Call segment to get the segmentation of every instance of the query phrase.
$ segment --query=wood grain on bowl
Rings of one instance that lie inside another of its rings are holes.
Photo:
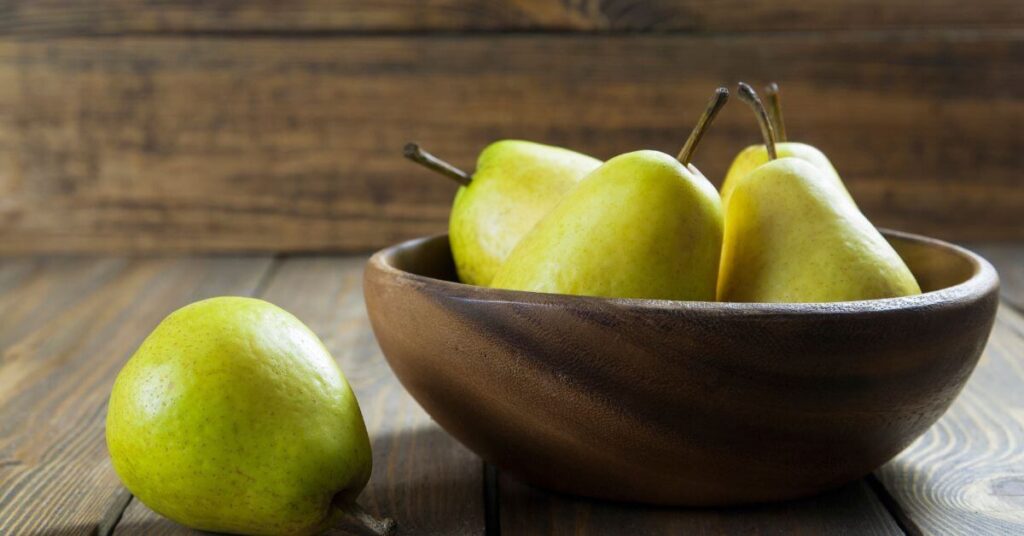
[[[376,254],[367,265],[365,293],[370,318],[383,352],[402,383],[441,426],[488,461],[543,487],[600,498],[667,504],[716,505],[787,499],[833,488],[870,473],[908,445],[944,412],[967,380],[987,340],[998,304],[998,280],[989,263],[969,252],[938,241],[891,232],[887,235],[929,292],[908,298],[828,304],[742,304],[604,299],[502,291],[454,283],[446,236],[411,241]]]

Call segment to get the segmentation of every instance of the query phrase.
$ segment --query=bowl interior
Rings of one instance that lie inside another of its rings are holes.
[[[917,280],[923,292],[937,291],[966,282],[976,274],[981,268],[974,258],[960,248],[937,241],[887,233],[886,237],[909,267]]]
[[[972,278],[981,268],[977,260],[967,251],[947,243],[923,237],[890,231],[882,231],[887,239],[902,257],[915,276],[923,292],[937,291],[963,283]],[[458,283],[447,235],[438,235],[408,242],[391,249],[383,262],[398,270],[433,279]]]

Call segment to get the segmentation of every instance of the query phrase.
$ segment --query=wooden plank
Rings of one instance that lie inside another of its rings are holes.
[[[13,258],[0,261],[0,300],[4,297],[6,293],[18,288],[23,280],[30,275],[37,267],[37,260],[34,258]]]
[[[1006,306],[1000,309],[992,337],[970,381],[946,415],[922,437],[879,472],[879,478],[909,517],[927,535],[1024,534],[1024,391],[1020,388],[1024,381],[1024,316]]]
[[[0,279],[5,279],[4,273],[17,275],[0,284],[0,309],[3,315],[3,321],[0,325],[0,348],[17,341],[19,337],[58,316],[66,309],[110,282],[122,273],[129,261],[122,258],[94,258],[50,257],[6,260],[2,263],[7,266],[0,274]]]
[[[400,534],[484,534],[481,461],[441,430],[403,389],[391,372],[378,348],[366,317],[362,294],[362,271],[365,257],[299,257],[283,261],[262,297],[285,308],[307,323],[322,339],[339,363],[357,394],[373,443],[374,469],[371,480],[360,499],[361,504],[375,515],[391,517],[398,522]],[[118,528],[117,534],[169,535],[190,533],[187,529],[159,517],[136,500],[128,509]]]
[[[998,272],[1000,279],[1000,291],[1003,302],[1017,309],[1017,312],[1024,313],[1024,244],[1010,242],[1012,243],[996,243],[968,244],[969,248],[979,253],[991,262]],[[1021,216],[1021,224],[1024,225],[1024,216]]]
[[[828,535],[847,534],[870,535],[896,535],[902,532],[866,484],[861,482],[812,498],[775,504],[715,509],[685,509],[611,503],[549,493],[503,475],[500,483],[501,509],[501,523],[503,534],[574,534],[580,536],[592,536],[628,534],[658,535],[689,534],[782,534]]]
[[[444,229],[455,185],[405,161],[397,152],[411,138],[462,166],[472,168],[476,153],[494,138],[521,137],[570,146],[604,158],[640,147],[676,152],[714,86],[744,78],[756,83],[773,77],[783,83],[790,135],[815,143],[830,155],[862,206],[877,224],[949,238],[1024,239],[1020,216],[1024,193],[1018,186],[1024,156],[1019,143],[1024,127],[1024,103],[1015,92],[1024,82],[1024,30],[841,34],[828,37],[791,33],[729,37],[671,35],[568,37],[559,35],[356,37],[304,39],[115,39],[0,40],[0,254],[48,251],[365,250]],[[750,112],[740,104],[729,105],[712,128],[695,161],[717,183],[736,152],[759,137]]]
[[[151,259],[125,260],[63,259],[42,262],[38,270],[20,286],[3,294],[31,304],[0,308],[0,412],[4,417],[0,422],[0,534],[91,534],[120,486],[108,459],[103,433],[107,399],[116,373],[145,335],[170,311],[191,301],[216,294],[249,292],[269,265],[268,258],[219,258],[215,259]]]
[[[363,2],[355,0],[303,0],[284,3],[267,0],[193,2],[189,0],[105,0],[86,2],[70,0],[0,0],[0,12],[6,15],[0,25],[0,32],[23,34],[75,34],[189,32],[288,32],[305,31],[362,32],[511,30],[522,31],[680,31],[699,32],[868,29],[900,27],[1007,27],[1024,22],[1024,11],[1015,0],[978,0],[965,9],[964,3],[951,0],[932,0],[925,9],[915,0],[831,0],[812,2],[789,0],[750,3],[739,0],[647,0],[624,2],[620,0],[593,0],[566,2],[543,0],[424,0],[413,2],[390,0]]]

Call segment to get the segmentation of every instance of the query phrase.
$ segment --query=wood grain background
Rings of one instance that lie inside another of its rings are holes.
[[[411,139],[471,170],[477,151],[494,139],[516,137],[566,145],[603,158],[642,147],[676,151],[714,86],[744,81],[781,83],[791,139],[811,142],[827,152],[874,223],[951,239],[1024,239],[1022,174],[1024,155],[1024,3],[1014,0],[977,0],[967,10],[962,2],[893,0],[666,1],[447,0],[358,2],[354,0],[239,1],[143,0],[0,0],[0,254],[44,252],[279,251],[360,251],[444,229],[454,186],[402,160],[401,145]],[[723,112],[694,161],[717,184],[735,152],[758,137],[749,111],[734,104]]]

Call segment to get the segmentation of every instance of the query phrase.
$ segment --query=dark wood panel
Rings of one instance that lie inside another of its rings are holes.
[[[574,534],[578,536],[591,536],[631,534],[658,535],[697,534],[720,535],[743,534],[831,535],[902,535],[902,532],[865,483],[861,482],[813,498],[776,504],[722,509],[678,509],[609,503],[544,492],[509,477],[501,477],[501,515],[502,533],[511,535],[546,534]]]
[[[339,363],[356,393],[371,436],[374,458],[372,479],[359,499],[365,508],[376,515],[391,517],[399,523],[399,534],[484,534],[481,461],[441,430],[403,389],[388,367],[376,344],[365,313],[362,294],[362,268],[366,258],[287,258],[277,269],[261,296],[293,313],[317,333]],[[170,535],[191,533],[188,529],[159,516],[135,500],[116,529],[118,534]]]
[[[676,151],[714,86],[744,78],[754,82],[775,79],[782,83],[791,137],[816,143],[831,156],[866,212],[877,224],[951,238],[1024,238],[1021,226],[1024,107],[1016,89],[1024,86],[1024,31],[842,34],[831,38],[796,34],[720,37],[696,36],[611,36],[399,37],[308,39],[64,39],[0,43],[0,251],[363,250],[444,229],[454,185],[408,164],[398,153],[410,138],[468,168],[481,147],[499,137],[521,137],[570,146],[604,158],[639,147]],[[758,138],[749,110],[735,103],[725,109],[694,160],[717,183],[737,150]]]
[[[104,439],[106,404],[116,373],[148,332],[169,312],[191,301],[212,295],[251,292],[270,261],[266,258],[191,259],[53,259],[41,261],[36,271],[0,296],[4,303],[0,310],[0,468],[0,534],[92,534],[120,487],[109,461]]]
[[[1024,534],[1024,390],[1020,389],[1024,381],[1024,317],[1012,308],[1004,306],[999,311],[992,337],[970,381],[946,415],[923,436],[894,460],[879,471],[879,477],[912,521],[926,534]]]
[[[88,2],[69,0],[0,0],[0,32],[23,34],[91,34],[136,32],[265,32],[322,31],[359,32],[406,31],[540,30],[547,31],[752,31],[954,27],[1005,27],[1024,23],[1024,10],[1016,0],[979,0],[968,5],[956,0],[934,0],[923,6],[916,0],[851,0],[748,2],[741,0],[587,0],[555,3],[549,0],[439,0],[411,1],[303,0],[283,3],[271,0],[217,0],[198,2],[191,0],[103,0]]]

